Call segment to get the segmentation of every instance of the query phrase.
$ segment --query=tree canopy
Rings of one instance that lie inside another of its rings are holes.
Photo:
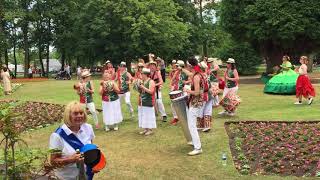
[[[274,65],[279,65],[281,62],[281,58],[284,54],[293,55],[291,56],[311,53],[315,51],[319,48],[320,32],[320,1],[316,0],[267,0],[225,0],[221,1],[220,18],[220,22],[225,31],[231,34],[234,39],[239,42],[248,42],[259,51],[262,56],[266,59],[269,71]]]

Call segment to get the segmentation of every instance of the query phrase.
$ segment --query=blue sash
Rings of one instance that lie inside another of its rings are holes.
[[[72,133],[69,135],[66,134],[64,130],[60,127],[54,132],[60,135],[70,146],[76,150],[79,149],[79,150],[85,145]],[[88,166],[86,166],[86,172],[88,180],[92,180],[93,178],[94,173],[92,172],[92,168],[91,168]]]

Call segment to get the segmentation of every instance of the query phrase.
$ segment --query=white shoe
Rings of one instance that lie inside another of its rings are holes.
[[[311,105],[313,101],[313,98],[310,98],[308,102],[308,105]]]
[[[148,131],[145,130],[138,133],[141,135],[143,135]]]
[[[227,114],[232,117],[236,115],[235,114],[234,112],[228,112]]]
[[[297,105],[301,105],[303,103],[298,101],[293,104]]]
[[[201,131],[204,132],[208,132],[212,129],[210,128],[205,128]]]
[[[192,141],[186,143],[189,144],[187,145],[193,146],[193,145]]]
[[[152,132],[154,131],[149,131],[151,130],[148,131],[143,135],[148,136],[154,133]]]
[[[202,149],[195,149],[187,154],[190,156],[192,156],[197,155],[202,153]]]
[[[219,113],[217,114],[219,115],[224,115],[228,113],[227,111],[223,111]]]
[[[114,131],[118,131],[119,129],[117,125],[115,128],[114,126]]]
[[[106,132],[110,131],[110,130],[106,125],[105,130]]]

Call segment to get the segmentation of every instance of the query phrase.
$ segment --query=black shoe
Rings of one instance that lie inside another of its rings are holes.
[[[167,122],[167,116],[163,116],[162,119],[163,122]]]

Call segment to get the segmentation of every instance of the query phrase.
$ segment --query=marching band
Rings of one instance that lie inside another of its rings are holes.
[[[184,131],[188,131],[187,144],[193,146],[193,150],[187,154],[191,156],[203,153],[198,130],[205,132],[210,132],[212,124],[212,115],[213,109],[220,105],[226,110],[219,114],[233,116],[240,102],[240,98],[236,95],[239,77],[234,65],[235,60],[231,58],[228,60],[227,71],[225,74],[226,87],[221,90],[223,82],[218,76],[219,67],[212,58],[205,58],[200,62],[195,57],[189,58],[186,63],[181,60],[173,60],[171,65],[172,69],[169,75],[171,80],[170,85],[170,95],[173,118],[170,123],[174,126],[181,121],[184,123]],[[130,99],[130,85],[132,84],[133,89],[139,93],[138,108],[138,126],[143,129],[139,134],[146,136],[152,135],[157,127],[156,116],[158,114],[162,117],[162,121],[165,122],[167,118],[161,89],[163,85],[163,81],[158,64],[153,54],[149,54],[146,64],[143,59],[139,59],[134,77],[127,71],[126,62],[121,62],[116,72],[112,62],[108,60],[105,64],[100,84],[99,93],[102,99],[102,106],[103,120],[105,127],[105,131],[118,130],[119,126],[123,119],[121,108],[121,98],[123,98],[132,117],[134,116],[134,111]],[[92,115],[97,129],[99,128],[98,118],[93,100],[94,87],[90,79],[91,74],[88,70],[84,70],[81,74],[81,81],[73,86],[80,98],[80,103],[88,109]],[[223,91],[223,96],[221,102],[219,99],[219,94]],[[172,103],[175,101],[183,101],[183,103]]]

